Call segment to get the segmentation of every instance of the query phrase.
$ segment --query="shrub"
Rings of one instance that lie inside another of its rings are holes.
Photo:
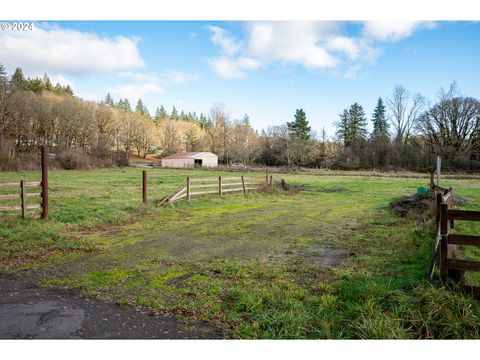
[[[82,169],[90,169],[90,160],[88,155],[83,149],[70,148],[59,153],[56,157],[56,161],[62,168],[67,170]]]
[[[6,153],[0,152],[0,171],[26,171],[35,170],[39,168],[40,164],[37,154],[23,153],[17,154],[15,158],[11,159]]]

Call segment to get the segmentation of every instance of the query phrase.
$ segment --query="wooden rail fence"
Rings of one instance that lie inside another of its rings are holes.
[[[185,198],[189,201],[191,201],[192,197],[212,194],[216,194],[220,197],[227,193],[242,192],[246,195],[248,192],[262,190],[273,190],[273,177],[266,172],[265,176],[245,176],[229,177],[197,178],[187,177],[185,186],[178,188],[164,199],[159,205],[170,204]]]
[[[38,209],[42,208],[43,201],[39,203],[28,204],[28,199],[35,198],[42,199],[42,192],[27,192],[27,188],[34,187],[41,188],[41,182],[27,182],[21,179],[20,183],[4,183],[0,184],[0,188],[14,189],[17,188],[17,191],[7,194],[0,194],[0,200],[16,200],[18,201],[16,205],[8,205],[0,204],[0,212],[11,211],[21,211],[22,218],[25,218],[26,214],[26,210],[34,209]]]
[[[437,256],[439,255],[440,279],[443,284],[446,284],[449,278],[453,280],[463,282],[465,271],[480,271],[480,261],[465,260],[457,258],[457,247],[461,245],[476,246],[480,247],[480,236],[456,234],[453,231],[455,227],[455,221],[480,221],[480,211],[474,211],[453,209],[453,193],[451,188],[437,190],[436,195],[435,209],[436,215],[436,231],[435,246],[430,269],[430,279],[432,279]]]
[[[27,182],[23,180],[19,182],[4,183],[0,183],[0,189],[6,188],[8,190],[12,188],[16,188],[19,190],[5,194],[0,194],[0,202],[4,200],[10,201],[14,200],[18,201],[16,205],[5,205],[0,203],[0,212],[22,211],[21,212],[22,219],[26,217],[26,211],[33,209],[42,209],[41,218],[46,220],[48,217],[48,152],[46,146],[41,146],[41,172],[42,180],[39,182]],[[29,203],[28,199],[36,199],[34,198],[41,199],[40,203]],[[36,192],[28,192],[27,189],[31,187],[40,187]]]

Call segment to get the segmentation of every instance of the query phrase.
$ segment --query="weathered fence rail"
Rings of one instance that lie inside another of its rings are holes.
[[[46,146],[41,146],[41,177],[43,179],[39,182],[28,182],[21,180],[18,182],[0,183],[0,190],[7,188],[7,192],[11,188],[17,188],[17,192],[5,194],[0,194],[0,212],[21,211],[22,218],[26,218],[26,211],[34,209],[42,209],[41,218],[46,220],[48,217],[48,153]],[[31,187],[39,187],[41,191],[33,192],[28,192],[27,189]],[[18,200],[17,204],[11,205],[13,204],[6,205],[2,202],[6,200],[7,201]],[[33,200],[40,199],[41,203],[29,203],[29,199]]]
[[[463,281],[465,271],[480,271],[480,261],[474,261],[470,260],[458,259],[450,254],[450,250],[451,246],[465,245],[474,246],[480,246],[480,236],[456,234],[451,233],[455,225],[454,221],[480,221],[480,211],[472,211],[452,209],[447,203],[442,203],[440,209],[441,232],[440,249],[440,276],[442,283],[446,283],[449,277],[458,281]]]
[[[42,192],[27,192],[27,188],[34,187],[41,187],[41,182],[28,182],[21,180],[20,182],[12,183],[0,183],[0,188],[4,188],[15,190],[16,187],[16,191],[14,193],[4,194],[0,194],[0,212],[21,211],[22,218],[25,218],[27,210],[38,209],[43,208]],[[5,205],[4,200],[10,201],[13,200],[17,200],[16,204]],[[40,199],[42,203],[29,203],[29,199],[35,200],[36,199]]]
[[[480,271],[480,261],[467,260],[457,258],[458,253],[457,248],[460,245],[476,246],[480,247],[480,236],[459,234],[453,233],[455,226],[455,221],[480,221],[480,211],[461,210],[453,209],[454,203],[454,198],[452,188],[446,189],[438,187],[434,187],[435,195],[436,234],[435,241],[435,245],[430,268],[430,279],[433,278],[434,269],[437,257],[439,257],[440,279],[443,284],[446,284],[449,278],[453,280],[463,282],[465,271]]]
[[[243,175],[235,177],[229,177],[197,178],[187,177],[185,186],[183,186],[177,189],[169,195],[160,203],[161,205],[170,203],[171,204],[185,198],[189,201],[191,201],[192,197],[213,194],[217,194],[218,196],[222,196],[227,193],[242,192],[246,195],[248,192],[262,190],[273,190],[273,177],[266,172],[265,176],[247,176]]]

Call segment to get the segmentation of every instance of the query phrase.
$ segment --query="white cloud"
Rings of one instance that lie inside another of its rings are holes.
[[[387,41],[396,41],[409,36],[419,29],[432,28],[435,24],[424,22],[366,22],[362,24],[359,33],[354,36],[347,34],[343,23],[328,21],[318,22],[285,21],[271,22],[251,22],[247,24],[241,38],[237,38],[225,30],[217,26],[208,27],[212,34],[211,39],[212,43],[218,46],[220,51],[218,56],[210,60],[210,64],[218,76],[225,78],[238,78],[246,76],[249,71],[271,64],[292,65],[299,65],[312,70],[327,70],[334,74],[342,74],[348,77],[355,77],[365,63],[374,63],[381,53],[381,43]]]
[[[416,31],[423,29],[432,29],[437,25],[433,22],[411,21],[369,21],[364,23],[363,34],[365,37],[380,41],[390,41],[392,42],[400,40],[410,36]]]
[[[222,28],[215,26],[209,26],[208,29],[212,32],[211,40],[213,44],[220,47],[222,53],[229,55],[233,55],[240,49],[241,45],[228,31]]]
[[[108,90],[114,98],[128,98],[131,103],[137,102],[137,100],[151,94],[156,95],[164,94],[167,87],[171,85],[177,85],[198,79],[200,75],[187,73],[176,70],[169,69],[157,75],[157,74],[138,72],[121,72],[117,74],[117,77],[121,79],[125,79],[133,81],[133,83],[114,86],[108,89]]]
[[[336,36],[328,40],[326,44],[326,48],[331,51],[336,51],[341,52],[345,54],[352,59],[356,59],[360,56],[361,50],[360,44],[357,39],[355,39],[343,36]]]
[[[255,23],[250,26],[248,30],[248,52],[257,58],[261,59],[265,62],[276,61],[287,63],[299,64],[309,68],[316,69],[334,67],[338,64],[338,59],[327,51],[320,43],[324,39],[330,36],[337,26],[335,23],[315,22],[271,22],[269,23]]]
[[[115,37],[101,37],[94,33],[90,33],[56,27],[48,28],[35,24],[33,31],[25,31],[21,32],[5,31],[0,32],[0,51],[2,63],[11,71],[18,66],[22,67],[26,74],[41,74],[45,72],[53,74],[74,75],[89,74],[114,70],[144,67],[144,62],[139,53],[138,46],[139,38],[119,36]]]
[[[252,70],[257,68],[261,66],[261,63],[256,60],[252,58],[246,57],[241,57],[236,59],[230,58],[226,56],[221,56],[211,60],[211,64],[213,68],[218,75],[223,78],[231,79],[238,78],[242,78],[246,76],[248,70]]]

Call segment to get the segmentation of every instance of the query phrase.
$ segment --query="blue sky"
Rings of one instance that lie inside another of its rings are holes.
[[[169,112],[174,105],[181,110],[207,113],[214,102],[222,102],[234,120],[249,114],[253,127],[260,130],[270,125],[279,125],[292,120],[295,109],[303,107],[314,131],[325,127],[330,136],[334,131],[333,124],[342,110],[354,102],[362,104],[369,118],[379,96],[389,97],[395,85],[402,85],[413,93],[419,92],[433,101],[440,87],[447,87],[455,80],[462,93],[469,96],[480,97],[480,73],[478,66],[480,55],[480,23],[468,22],[286,22],[120,21],[56,22],[36,22],[32,32],[0,32],[0,60],[11,74],[16,66],[21,66],[27,75],[36,76],[46,72],[56,81],[71,84],[76,94],[87,99],[102,100],[109,91],[114,98],[127,97],[134,104],[141,96],[151,113],[162,104]]]

